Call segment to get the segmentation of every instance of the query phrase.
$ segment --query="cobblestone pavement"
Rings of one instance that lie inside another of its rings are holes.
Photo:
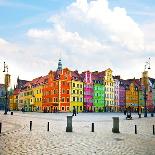
[[[72,114],[70,113],[28,113],[14,112],[14,115],[10,115],[10,113],[7,115],[3,115],[4,112],[0,111],[0,122],[2,122],[2,132],[0,135],[0,155],[65,155],[63,154],[72,155],[96,155],[94,154],[102,155],[155,155],[155,135],[153,135],[153,129],[152,125],[155,124],[155,117],[150,117],[149,113],[147,118],[138,118],[138,114],[133,114],[133,120],[125,120],[125,116],[121,113],[80,113],[76,116],[73,117],[73,132],[66,132],[67,116]],[[112,133],[112,128],[113,124],[112,117],[119,117],[120,123],[120,134]],[[91,132],[91,123],[95,123],[95,132]],[[47,131],[47,122],[50,122],[50,132]],[[31,132],[29,126],[31,120],[33,123]],[[134,128],[137,124],[137,134],[133,133],[135,132]]]

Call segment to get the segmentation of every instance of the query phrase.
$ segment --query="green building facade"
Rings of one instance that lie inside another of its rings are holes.
[[[94,109],[92,110],[95,112],[103,112],[105,108],[105,99],[104,101],[105,97],[105,88],[103,84],[103,81],[101,80],[94,80],[93,89],[94,89],[93,98],[93,105]]]

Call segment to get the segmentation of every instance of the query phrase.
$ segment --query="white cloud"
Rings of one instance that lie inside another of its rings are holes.
[[[145,59],[144,57],[148,55],[144,49],[146,46],[144,40],[144,34],[137,23],[132,18],[128,16],[127,12],[124,8],[116,7],[111,10],[108,6],[108,0],[103,0],[90,1],[84,0],[77,0],[77,1],[68,6],[64,11],[58,13],[46,21],[51,22],[51,28],[39,29],[34,27],[25,32],[29,40],[22,44],[14,43],[10,43],[0,38],[0,53],[6,51],[3,55],[4,59],[8,60],[11,65],[12,74],[16,75],[20,74],[23,79],[31,79],[38,76],[47,74],[50,69],[57,69],[57,63],[61,50],[62,56],[63,66],[73,69],[77,69],[80,71],[89,70],[98,70],[100,71],[110,67],[114,70],[114,74],[121,74],[122,77],[127,78],[140,77],[143,70]]]

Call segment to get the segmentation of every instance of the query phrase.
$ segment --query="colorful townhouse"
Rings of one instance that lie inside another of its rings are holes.
[[[93,79],[93,111],[96,112],[104,112],[105,110],[105,104],[104,100],[105,96],[105,90],[104,83],[103,79],[98,76],[98,72],[94,72],[92,73]]]
[[[105,86],[105,99],[106,111],[113,111],[115,110],[114,95],[114,80],[113,78],[112,71],[110,68],[106,70],[102,73],[103,75],[103,79]]]
[[[89,71],[84,71],[86,72],[82,72],[81,75],[82,78],[84,83],[84,111],[92,112],[93,110],[93,86],[92,73]]]
[[[0,84],[0,110],[4,110],[5,106],[5,101],[6,103],[5,96],[5,91],[6,93],[5,89],[5,85],[4,84]]]
[[[119,103],[118,108],[120,112],[121,110],[121,112],[125,110],[126,106],[126,91],[125,87],[126,89],[125,85],[124,80],[120,79],[119,88]]]
[[[83,110],[83,104],[84,100],[83,102],[84,88],[83,90],[84,86],[84,83],[82,82],[82,78],[80,74],[79,75],[78,71],[72,71],[71,74],[71,98],[70,111],[72,112],[74,108],[75,108],[77,112],[82,112]]]
[[[131,79],[127,80],[128,82],[128,84],[126,86],[126,108],[131,107],[132,111],[137,111],[137,110],[139,103],[139,97],[138,86],[136,84],[135,79],[133,79],[129,80]]]
[[[10,94],[9,99],[10,103],[9,101],[9,109],[12,110],[18,110],[18,98],[20,91],[19,89],[14,89],[12,92],[12,94]]]
[[[16,109],[21,110],[23,108],[24,110],[24,85],[28,82],[30,81],[20,79],[18,75],[17,82],[16,86],[14,86],[14,90],[16,93],[14,94],[16,94],[16,98],[19,98],[18,99],[18,101],[16,101],[18,105],[17,106],[18,108]],[[17,97],[17,94],[19,96]]]
[[[119,110],[119,102],[120,104],[119,97],[119,91],[120,87],[119,89],[120,81],[120,76],[116,76],[112,77],[114,78],[114,97],[115,111],[118,112]]]
[[[24,109],[24,90],[20,90],[18,96],[18,110]]]
[[[32,102],[31,107],[32,105],[32,111],[36,111],[41,112],[43,111],[42,106],[42,100],[43,92],[42,94],[43,87],[47,80],[48,76],[43,76],[45,77],[40,76],[42,77],[39,77],[35,79],[33,79],[31,83],[32,87]]]
[[[68,112],[70,111],[71,91],[71,71],[67,68],[62,69],[59,73],[59,92],[58,90],[59,98],[59,110],[63,112]]]
[[[43,91],[42,102],[42,108],[44,112],[55,112],[59,110],[59,100],[58,102],[59,96],[58,92],[59,90],[59,83],[57,75],[56,77],[56,72],[52,71],[51,70],[48,74],[47,82],[46,80],[44,87],[43,85],[42,93]]]
[[[32,86],[31,82],[27,82],[24,86],[23,90],[22,91],[23,95],[24,109],[26,112],[32,112],[34,110],[33,107],[34,109],[33,104],[33,95]]]
[[[153,108],[152,111],[154,111],[155,113],[155,79],[151,78],[149,78],[152,85],[152,102],[153,106],[152,104]]]
[[[44,85],[43,90],[43,108],[44,112],[54,112],[58,111],[65,112],[69,112],[70,110],[70,104],[71,92],[70,94],[71,88],[71,71],[67,68],[62,69],[61,59],[59,59],[58,67],[56,72],[50,71],[48,75],[48,82]]]

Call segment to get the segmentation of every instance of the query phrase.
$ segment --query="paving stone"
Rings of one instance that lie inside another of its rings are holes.
[[[155,135],[152,134],[152,125],[155,124],[155,118],[153,117],[143,118],[139,119],[137,114],[133,114],[133,120],[128,121],[123,114],[117,113],[80,113],[75,117],[73,117],[73,132],[66,134],[67,116],[71,114],[63,113],[56,114],[34,113],[26,113],[14,112],[14,116],[3,115],[3,112],[0,111],[0,120],[3,124],[2,135],[1,133],[0,140],[0,155],[14,155],[12,154],[21,155],[25,155],[29,154],[36,155],[60,155],[64,154],[69,155],[69,154],[76,155],[90,155],[95,154],[108,155],[144,155],[148,154],[151,155],[155,155]],[[119,117],[120,125],[120,133],[116,134],[112,133],[112,117]],[[91,131],[91,123],[94,122],[95,126],[95,131],[93,134]],[[32,130],[33,131],[29,131],[29,123],[31,119],[33,123]],[[47,132],[47,122],[50,122],[50,130],[51,131]],[[134,134],[134,126],[137,125],[137,135]]]

